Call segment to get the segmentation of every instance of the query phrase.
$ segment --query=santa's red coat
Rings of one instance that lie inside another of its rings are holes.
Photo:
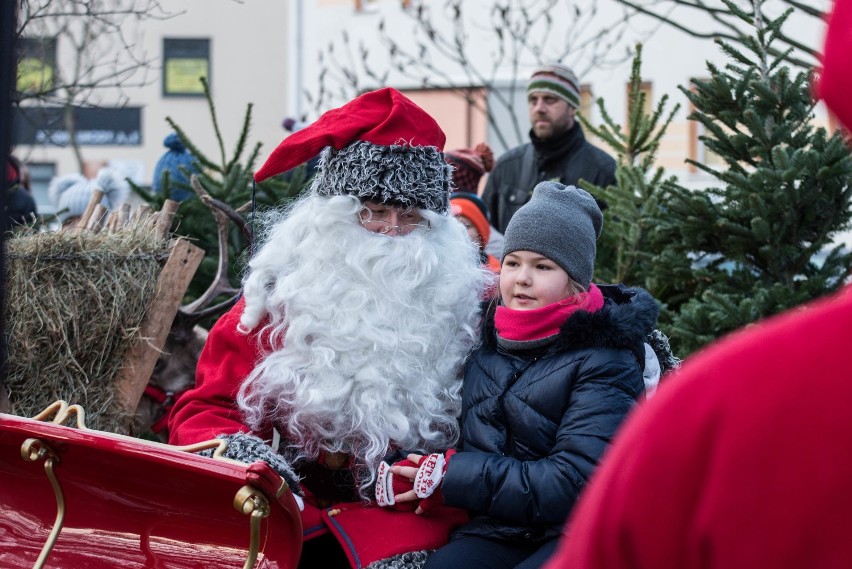
[[[169,422],[169,442],[173,445],[187,445],[212,439],[221,434],[230,434],[249,431],[235,402],[237,393],[242,382],[250,373],[261,357],[257,334],[241,334],[236,330],[246,302],[242,299],[232,309],[218,320],[209,334],[197,366],[195,387],[184,394],[175,404]],[[270,433],[257,433],[261,438],[270,439]]]
[[[547,568],[610,569],[629,567],[638,569],[839,568],[852,564],[852,412],[852,365],[849,352],[852,335],[852,286],[839,294],[737,333],[688,360],[682,369],[661,386],[655,397],[642,404],[626,423],[576,507],[562,544]]]
[[[260,340],[257,333],[241,334],[236,330],[246,303],[241,299],[231,310],[219,319],[210,332],[197,365],[195,388],[185,393],[175,404],[169,422],[170,444],[182,446],[213,439],[222,434],[250,432],[235,401],[240,386],[270,345]],[[305,506],[301,516],[305,540],[330,532],[335,535],[353,567],[362,567],[403,552],[438,548],[446,543],[450,531],[468,519],[466,512],[442,506],[429,511],[429,515],[417,515],[412,512],[398,512],[359,502],[322,504],[306,491]],[[271,432],[255,433],[265,440],[271,439]]]

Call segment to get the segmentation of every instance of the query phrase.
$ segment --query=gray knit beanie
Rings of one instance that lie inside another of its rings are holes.
[[[518,210],[510,220],[505,233],[503,257],[512,252],[522,250],[531,251],[545,256],[555,262],[568,273],[571,278],[587,290],[591,282],[596,254],[596,240],[600,236],[602,227],[602,214],[594,198],[584,190],[554,182],[542,182],[535,187],[530,201]]]

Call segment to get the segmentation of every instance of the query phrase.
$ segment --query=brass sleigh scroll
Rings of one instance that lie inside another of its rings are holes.
[[[45,441],[38,438],[28,438],[22,443],[21,452],[22,459],[29,462],[43,461],[45,472],[56,498],[57,512],[53,526],[33,568],[42,569],[50,555],[62,530],[66,513],[65,496],[56,470],[60,462],[60,455]],[[259,554],[261,538],[261,521],[270,514],[270,506],[268,498],[260,491],[246,484],[238,490],[233,499],[233,508],[250,519],[250,543],[243,569],[251,569],[255,566]],[[85,423],[85,412],[82,407],[59,400],[50,405],[32,419],[87,430]],[[222,455],[227,449],[227,441],[215,439],[187,446],[171,448],[178,451],[193,452],[214,448],[213,459],[231,461]],[[282,488],[287,489],[286,484],[282,479]]]

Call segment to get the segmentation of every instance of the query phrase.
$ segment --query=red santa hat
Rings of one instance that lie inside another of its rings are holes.
[[[315,156],[324,148],[329,147],[323,155],[311,189],[319,195],[355,195],[361,199],[407,207],[418,207],[442,213],[448,212],[451,172],[442,155],[445,135],[434,119],[400,92],[392,88],[383,89],[365,93],[341,107],[326,112],[315,122],[284,139],[255,174],[254,179],[258,183],[291,169]]]

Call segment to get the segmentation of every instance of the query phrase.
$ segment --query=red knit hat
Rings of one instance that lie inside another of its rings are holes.
[[[365,93],[341,107],[327,112],[312,124],[287,137],[272,153],[254,177],[258,183],[291,169],[317,155],[323,148],[331,147],[324,155],[311,188],[319,195],[355,195],[360,198],[398,205],[420,207],[444,213],[448,209],[450,173],[441,153],[445,142],[445,135],[434,119],[400,92],[392,88],[383,89]]]
[[[476,193],[481,177],[492,170],[494,165],[494,155],[490,147],[485,143],[481,143],[472,149],[466,148],[455,149],[444,153],[449,164],[454,165],[453,180],[454,190],[459,191]]]
[[[470,196],[479,200],[475,194],[459,193],[455,193],[450,201],[452,214],[456,216],[460,215],[470,220],[476,229],[480,236],[482,246],[488,243],[490,235],[490,228],[489,223],[480,205],[475,202]]]

